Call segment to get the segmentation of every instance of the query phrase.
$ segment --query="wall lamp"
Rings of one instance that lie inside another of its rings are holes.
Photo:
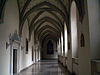
[[[7,50],[10,45],[10,43],[8,42],[6,42],[6,48]]]

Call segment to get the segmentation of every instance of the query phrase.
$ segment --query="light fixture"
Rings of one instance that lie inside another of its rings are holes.
[[[6,49],[9,47],[10,43],[6,42]]]

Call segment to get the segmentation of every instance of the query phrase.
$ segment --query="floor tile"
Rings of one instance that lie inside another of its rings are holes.
[[[16,75],[71,75],[67,72],[68,71],[64,69],[61,64],[59,64],[57,60],[44,60],[40,61],[36,63],[27,69]]]

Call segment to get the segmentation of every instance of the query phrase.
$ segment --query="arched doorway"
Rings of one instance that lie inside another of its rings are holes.
[[[75,1],[73,1],[71,7],[71,38],[72,42],[71,40],[72,44],[72,70],[73,74],[79,75],[78,74],[78,39],[77,26],[77,9]]]

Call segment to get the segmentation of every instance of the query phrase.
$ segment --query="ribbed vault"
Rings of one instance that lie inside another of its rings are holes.
[[[42,40],[52,39],[56,41],[59,39],[61,32],[63,32],[64,24],[64,22],[68,23],[68,19],[69,15],[67,11],[67,8],[64,2],[65,1],[59,0],[37,0],[39,1],[35,0],[18,0],[20,9],[20,22],[21,20],[19,28],[20,32],[20,36],[22,33],[22,31],[25,20],[27,20],[29,23],[29,36],[30,38],[33,31],[34,31],[35,38],[36,38],[42,42]]]
[[[71,3],[73,0],[18,0],[19,9],[20,15],[20,21],[19,32],[21,37],[23,26],[24,26],[24,22],[27,20],[29,24],[28,27],[29,25],[29,36],[31,39],[31,35],[33,31],[36,39],[37,37],[37,39],[42,42],[49,39],[53,39],[53,40],[57,41],[60,36],[60,35],[62,31],[64,35],[64,23],[66,23],[68,29],[67,29],[69,33],[70,28],[69,24],[70,25],[69,21],[70,22],[69,16]],[[82,18],[84,13],[83,12],[83,10],[81,8],[83,7],[81,6],[82,4],[83,5],[81,0],[74,0],[76,3],[79,10],[80,19],[81,18]],[[80,6],[80,2],[81,4]],[[80,8],[78,7],[82,7]],[[80,14],[81,12],[82,14]]]

